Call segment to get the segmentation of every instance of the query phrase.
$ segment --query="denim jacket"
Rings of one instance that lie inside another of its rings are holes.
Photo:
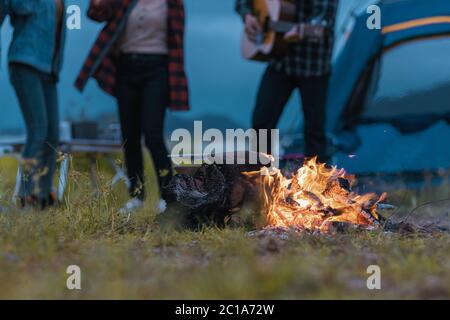
[[[57,30],[56,15],[56,4],[54,0],[2,0],[6,2],[7,9],[14,31],[12,41],[9,49],[8,58],[9,63],[16,62],[29,65],[44,73],[58,75],[61,69],[63,52],[65,39],[65,9],[63,9],[63,13],[59,43],[59,51],[55,52],[57,43],[56,34]]]

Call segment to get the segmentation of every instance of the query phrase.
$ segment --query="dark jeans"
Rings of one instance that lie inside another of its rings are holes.
[[[55,77],[41,72],[29,66],[21,64],[10,64],[9,68],[10,74],[10,79],[16,93],[25,123],[27,136],[25,146],[23,150],[22,177],[20,196],[24,198],[33,194],[41,200],[47,200],[51,192],[56,165],[56,158],[59,136],[59,120],[58,103],[56,81]]]
[[[328,88],[329,75],[318,77],[296,77],[290,76],[269,66],[264,75],[261,82],[257,98],[256,106],[253,116],[253,128],[257,130],[262,129],[276,129],[280,116],[294,89],[300,89],[303,108],[304,120],[305,152],[305,156],[309,157],[318,156],[319,160],[323,162],[327,162],[327,142],[325,130],[325,116],[326,100]]]
[[[163,135],[164,127],[164,121],[169,92],[168,75],[168,59],[166,55],[121,54],[118,60],[118,70],[116,88],[116,97],[118,101],[127,173],[131,183],[130,195],[141,199],[145,197],[143,160],[142,145],[142,136],[145,140],[145,145],[151,154],[158,178],[160,188],[167,184],[172,176],[171,162],[169,158]]]

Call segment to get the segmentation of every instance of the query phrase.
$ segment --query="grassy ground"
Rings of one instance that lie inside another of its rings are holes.
[[[64,207],[46,212],[19,211],[15,210],[0,215],[0,298],[50,298],[73,299],[79,298],[196,299],[241,299],[362,298],[450,298],[450,235],[445,233],[404,235],[379,233],[350,234],[330,237],[304,235],[286,240],[247,238],[245,229],[229,229],[221,230],[210,228],[197,233],[186,231],[163,231],[155,220],[155,215],[151,209],[157,196],[153,191],[146,208],[129,219],[117,215],[117,209],[126,198],[126,192],[122,185],[111,190],[108,184],[111,174],[104,164],[99,165],[101,190],[96,195],[90,187],[85,163],[76,161],[73,165],[70,187]],[[421,192],[395,192],[391,198],[393,203],[401,206],[403,215],[419,204],[432,200],[449,198],[450,187],[445,181],[441,186],[427,188]],[[0,203],[7,206],[13,185],[15,162],[1,160],[0,165]],[[82,272],[82,291],[71,291],[66,288],[66,268],[70,265],[79,265]],[[374,264],[381,267],[382,290],[369,291],[366,286],[367,267]],[[437,214],[448,221],[449,207],[448,201],[418,209],[414,214],[428,217]]]

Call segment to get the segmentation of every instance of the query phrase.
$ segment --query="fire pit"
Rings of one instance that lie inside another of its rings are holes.
[[[353,192],[352,187],[355,182],[355,177],[346,173],[345,170],[319,163],[315,158],[308,160],[289,178],[277,169],[261,166],[206,164],[193,168],[189,172],[176,175],[165,190],[166,196],[186,210],[186,222],[191,225],[213,224],[223,226],[240,214],[240,210],[245,202],[257,203],[257,212],[262,215],[263,225],[261,229],[286,230],[327,233],[352,229],[373,230],[382,227],[385,220],[380,214],[380,206],[386,198],[386,194],[379,195],[372,193],[361,195]]]

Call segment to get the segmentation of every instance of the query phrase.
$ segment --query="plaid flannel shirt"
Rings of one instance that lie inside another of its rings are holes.
[[[88,12],[88,16],[94,20],[100,22],[107,22],[106,25],[100,33],[89,54],[74,85],[82,92],[90,77],[94,77],[97,81],[100,87],[109,94],[114,95],[114,90],[116,78],[116,73],[115,58],[112,50],[121,33],[125,28],[127,20],[138,0],[106,0],[107,4],[100,8],[90,5]],[[169,103],[168,107],[172,110],[188,110],[189,106],[188,83],[184,66],[184,28],[185,16],[183,0],[167,0],[168,4],[168,21],[169,75]]]
[[[289,52],[284,56],[271,61],[270,64],[278,70],[283,70],[287,75],[301,77],[323,76],[331,72],[331,64],[334,42],[334,32],[338,0],[296,0],[296,4],[298,13],[298,22],[309,23],[316,19],[325,21],[327,27],[326,36],[319,40],[305,39],[297,43],[290,44]],[[236,11],[244,18],[246,14],[252,13],[251,4],[252,0],[236,0]]]

